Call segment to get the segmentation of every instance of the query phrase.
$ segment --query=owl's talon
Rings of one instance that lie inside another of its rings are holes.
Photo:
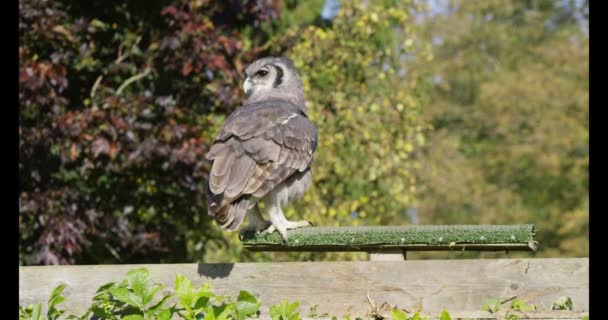
[[[287,230],[286,228],[284,229],[278,229],[279,233],[280,233],[282,238],[283,238],[284,243],[287,243],[288,241]]]
[[[274,225],[270,225],[269,227],[262,231],[261,232],[260,234],[269,234],[273,233],[276,229]]]

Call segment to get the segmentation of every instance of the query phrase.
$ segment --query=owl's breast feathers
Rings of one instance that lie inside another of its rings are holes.
[[[235,230],[241,223],[248,208],[250,197],[259,199],[297,172],[309,170],[317,144],[317,130],[305,113],[295,105],[287,101],[278,99],[248,104],[231,114],[223,125],[206,157],[213,161],[210,173],[207,191],[208,213],[215,218],[220,225],[230,230]]]

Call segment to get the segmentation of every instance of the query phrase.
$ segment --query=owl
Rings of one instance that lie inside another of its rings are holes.
[[[287,230],[310,226],[310,221],[287,221],[282,208],[302,197],[312,183],[312,175],[311,166],[317,145],[317,129],[308,117],[303,86],[292,61],[282,57],[267,57],[255,61],[246,68],[243,86],[247,98],[243,105],[230,115],[222,126],[206,156],[212,162],[208,181],[207,194],[208,212],[222,228],[232,231],[237,230],[247,215],[249,224],[244,230],[256,233],[278,231],[284,240],[287,241]],[[264,218],[258,204],[260,200],[264,201],[269,221]]]

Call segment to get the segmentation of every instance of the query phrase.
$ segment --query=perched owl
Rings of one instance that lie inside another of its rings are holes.
[[[245,73],[244,89],[247,96],[244,106],[238,109],[226,119],[206,157],[212,161],[207,191],[208,213],[224,228],[230,231],[236,230],[247,215],[249,222],[247,229],[256,233],[279,231],[283,239],[287,242],[287,230],[310,226],[310,221],[289,221],[285,218],[282,207],[301,197],[310,186],[312,178],[311,165],[317,144],[317,130],[313,123],[308,119],[303,87],[292,61],[285,58],[266,57],[255,61],[246,68]],[[270,221],[264,219],[257,204],[260,199],[264,199]]]

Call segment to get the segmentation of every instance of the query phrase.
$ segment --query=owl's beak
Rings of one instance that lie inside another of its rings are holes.
[[[250,94],[251,89],[252,85],[250,81],[249,77],[247,77],[244,82],[243,84],[243,88],[245,92],[245,93],[248,97]]]

